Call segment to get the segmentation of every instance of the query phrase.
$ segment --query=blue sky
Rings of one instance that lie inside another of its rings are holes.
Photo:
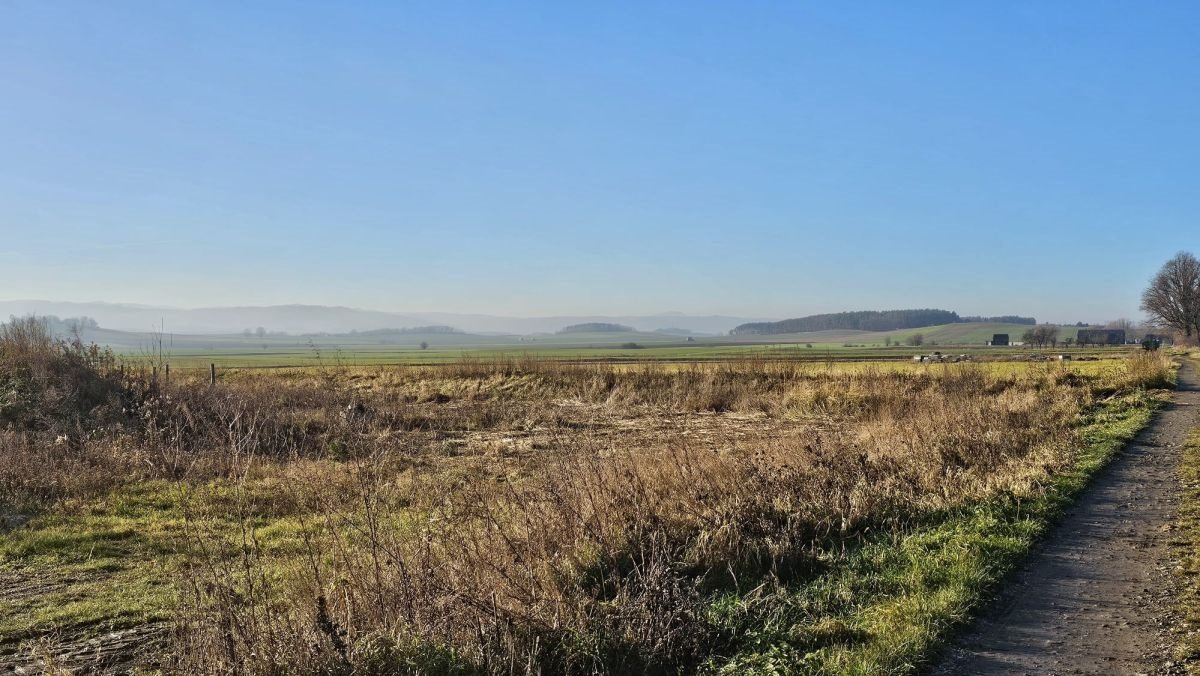
[[[17,2],[0,4],[0,296],[188,306],[305,302],[395,310],[514,314],[683,312],[785,317],[832,310],[938,306],[968,314],[1023,313],[1058,322],[1136,316],[1139,292],[1160,263],[1179,249],[1200,249],[1200,86],[1200,4],[1160,2],[563,3]]]

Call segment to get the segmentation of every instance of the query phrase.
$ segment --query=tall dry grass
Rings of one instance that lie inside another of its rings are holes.
[[[115,439],[115,433],[125,425],[134,391],[120,376],[112,352],[79,342],[53,338],[45,322],[31,316],[0,325],[0,511],[28,511],[64,498],[103,491],[130,468],[128,443]]]
[[[1170,369],[1162,357],[1147,355],[1128,362],[1119,373],[1088,377],[1060,366],[996,375],[965,364],[919,372],[872,369],[845,371],[766,362],[677,369],[475,363],[378,377],[370,388],[348,381],[340,463],[292,465],[290,498],[302,551],[280,569],[254,540],[252,527],[234,543],[197,532],[205,553],[191,573],[189,619],[180,634],[185,668],[267,673],[302,672],[669,673],[692,670],[738,641],[709,620],[706,609],[715,595],[785,584],[818,572],[832,549],[868,532],[894,532],[995,494],[1028,495],[1072,457],[1075,420],[1094,400],[1119,388],[1162,385]],[[438,436],[478,432],[515,433],[533,427],[553,438],[539,452],[509,456],[467,452],[446,457]],[[689,434],[697,420],[749,417],[772,430],[743,440]],[[679,423],[646,435],[636,426],[674,416]],[[310,452],[293,444],[294,458]]]
[[[234,378],[216,387],[182,378],[170,385],[116,370],[111,354],[51,338],[33,321],[0,331],[0,508],[34,509],[144,478],[170,478],[192,487],[220,486],[222,499],[186,505],[186,561],[173,667],[194,673],[679,673],[733,648],[740,638],[712,621],[707,608],[719,593],[753,594],[817,574],[835,551],[867,533],[896,532],[991,495],[1027,495],[1072,457],[1075,421],[1095,400],[1129,388],[1162,386],[1169,381],[1170,365],[1162,355],[1142,354],[1106,375],[1084,375],[1058,364],[997,373],[966,364],[907,370],[750,361],[701,366],[570,365],[541,361],[467,361],[447,366],[372,371],[333,368]],[[264,544],[264,528],[287,529],[285,544]]]

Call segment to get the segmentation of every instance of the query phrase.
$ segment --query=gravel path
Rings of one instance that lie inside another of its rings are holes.
[[[1170,663],[1173,588],[1169,542],[1177,495],[1176,468],[1187,432],[1200,424],[1200,377],[1189,363],[1179,373],[1180,386],[1167,407],[1110,465],[1100,472],[1058,526],[1014,576],[992,606],[953,643],[932,673],[941,676],[953,674],[1181,674],[1183,667]]]

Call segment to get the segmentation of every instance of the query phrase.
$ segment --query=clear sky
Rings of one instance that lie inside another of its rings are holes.
[[[1058,322],[1136,316],[1138,294],[1158,265],[1180,248],[1200,252],[1200,7],[1196,2],[430,2],[124,2],[0,1],[0,298],[132,302],[185,306],[303,302],[395,310],[510,314],[684,312],[788,317],[822,311],[937,306],[967,314],[1020,313]]]

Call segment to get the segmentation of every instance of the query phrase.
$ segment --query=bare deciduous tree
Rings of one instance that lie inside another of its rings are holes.
[[[1022,341],[1026,343],[1041,347],[1049,345],[1057,345],[1058,339],[1058,326],[1047,324],[1043,324],[1035,327],[1024,332],[1022,336]]]
[[[1043,345],[1057,346],[1059,328],[1054,325],[1046,324],[1038,327]]]
[[[1181,331],[1188,339],[1200,332],[1200,261],[1190,253],[1181,252],[1165,263],[1142,295],[1141,308],[1155,325]]]

